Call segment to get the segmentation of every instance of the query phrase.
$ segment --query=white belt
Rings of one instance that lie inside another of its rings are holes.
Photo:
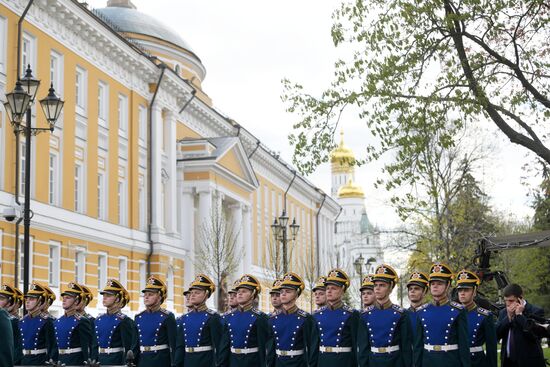
[[[98,348],[99,353],[102,354],[111,354],[125,351],[123,347],[115,347],[113,348]]]
[[[143,352],[150,352],[164,350],[169,348],[167,344],[162,344],[164,345],[145,346],[140,346],[140,351]]]
[[[75,353],[82,352],[82,348],[80,347],[76,347],[78,348],[73,348],[59,349],[59,354],[62,355],[71,354]]]
[[[275,353],[279,356],[297,356],[302,355],[304,354],[304,350],[281,350],[277,349]]]
[[[371,351],[374,353],[391,353],[397,351],[401,350],[400,349],[399,345],[393,345],[395,346],[379,347],[371,347]]]
[[[259,349],[258,347],[250,348],[233,348],[232,346],[231,351],[232,353],[237,354],[248,354],[255,353],[259,351]]]
[[[198,347],[187,347],[185,348],[185,352],[190,353],[199,352],[210,351],[213,349],[212,346],[200,346]]]
[[[22,351],[23,355],[38,355],[47,353],[47,349],[33,349],[31,350],[27,349],[23,349]]]
[[[445,352],[454,350],[458,350],[458,346],[457,344],[451,345],[435,345],[425,344],[423,348],[429,351],[443,351]]]
[[[483,352],[484,350],[483,351],[483,346],[478,346],[474,347],[470,347],[470,352],[472,353]]]
[[[350,347],[340,347],[324,346],[320,346],[319,349],[320,352],[327,353],[347,353],[352,351],[352,348]]]

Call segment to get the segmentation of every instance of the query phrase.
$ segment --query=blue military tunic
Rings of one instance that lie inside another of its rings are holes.
[[[335,307],[325,306],[315,311],[314,316],[316,322],[319,335],[319,344],[320,352],[318,362],[318,367],[353,366],[357,365],[357,329],[359,321],[359,312],[345,305],[341,304]],[[339,348],[344,348],[344,351]]]
[[[358,330],[359,355],[358,359],[360,367],[373,366],[409,367],[412,362],[412,352],[411,327],[407,311],[397,305],[389,303],[383,306],[371,305],[362,312]]]
[[[21,365],[43,365],[51,359],[57,362],[58,358],[58,352],[54,327],[54,319],[47,312],[33,317],[29,314],[23,317],[19,324],[21,335],[23,353],[23,357],[21,361]]]
[[[167,367],[175,365],[175,354],[177,325],[174,314],[164,309],[160,309],[157,311],[151,312],[146,310],[136,315],[135,321],[138,331],[140,348],[139,367]]]
[[[302,310],[295,307],[293,309],[272,314],[269,320],[269,324],[271,331],[271,335],[268,345],[268,365],[280,367],[299,367],[316,366],[318,357],[318,345],[319,337],[313,316]]]
[[[96,360],[102,365],[122,365],[126,363],[126,356],[128,351],[132,350],[134,355],[138,355],[139,351],[136,328],[134,321],[132,319],[120,312],[111,314],[107,313],[99,316],[95,321],[95,332],[98,349]]]
[[[223,327],[221,317],[215,311],[205,308],[191,311],[178,319],[176,349],[176,366],[181,367],[191,367],[195,366],[200,367],[215,367],[220,357],[220,343]],[[196,348],[210,349],[196,351]]]
[[[90,354],[93,336],[92,331],[92,326],[90,320],[78,314],[71,315],[63,315],[54,322],[55,333],[57,344],[59,351],[59,356],[58,361],[66,365],[81,365],[90,358]]]
[[[226,316],[226,322],[221,343],[221,354],[220,365],[232,367],[251,367],[264,366],[266,363],[266,347],[269,336],[267,315],[255,308],[250,308],[245,310],[237,310]]]
[[[474,306],[468,309],[468,326],[470,346],[471,367],[497,367],[497,340],[494,319],[491,312],[474,304]],[[482,349],[485,343],[485,351]]]
[[[425,367],[469,367],[470,363],[467,314],[465,309],[460,303],[445,301],[438,305],[429,302],[418,309],[418,317],[417,330],[414,347],[414,365]]]

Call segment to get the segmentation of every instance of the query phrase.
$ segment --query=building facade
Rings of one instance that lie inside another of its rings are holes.
[[[42,97],[51,83],[65,102],[64,110],[53,132],[33,136],[31,157],[25,157],[22,143],[16,157],[16,139],[5,112],[0,111],[0,211],[10,207],[17,208],[23,200],[25,169],[15,170],[16,161],[31,160],[31,257],[30,279],[48,284],[58,296],[61,288],[74,279],[88,285],[94,292],[102,288],[108,277],[119,278],[133,296],[127,311],[136,312],[142,307],[139,295],[145,284],[147,274],[159,275],[169,283],[167,307],[181,313],[183,309],[183,290],[195,274],[202,229],[212,216],[213,208],[219,208],[235,230],[240,257],[236,268],[228,280],[245,271],[257,275],[264,283],[260,306],[268,311],[268,289],[272,280],[274,256],[270,225],[283,210],[300,224],[300,231],[292,246],[288,269],[315,274],[326,272],[334,238],[334,221],[340,210],[338,202],[298,174],[244,127],[219,113],[202,87],[206,71],[199,57],[181,37],[157,20],[141,12],[128,0],[109,0],[106,8],[94,10],[75,0],[36,1],[32,4],[22,24],[21,67],[31,66],[34,74],[42,82],[37,99]],[[17,76],[17,24],[28,0],[0,0],[0,86],[5,94],[13,89]],[[15,243],[15,224],[1,219],[0,224],[0,257],[2,282],[22,286],[22,246]],[[33,126],[45,126],[44,116],[33,107]],[[96,297],[91,305],[91,313],[102,312],[101,300]],[[54,313],[61,313],[59,296],[53,307]]]

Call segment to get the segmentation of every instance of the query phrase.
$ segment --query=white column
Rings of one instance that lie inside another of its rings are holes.
[[[167,211],[166,209],[167,216],[165,220],[166,224],[166,232],[172,235],[177,235],[177,204],[178,200],[177,195],[177,155],[176,151],[177,147],[176,140],[176,116],[172,111],[166,113],[166,120],[165,125],[167,129],[165,132],[169,138],[167,140],[166,152],[168,157],[167,171],[169,176],[166,193],[167,199],[166,198]]]
[[[194,194],[192,188],[186,187],[181,189],[179,202],[180,202],[179,210],[180,226],[183,248],[191,252],[194,252]]]
[[[151,209],[152,213],[152,229],[153,233],[159,233],[163,207],[161,201],[162,179],[161,168],[162,170],[162,149],[163,129],[162,108],[156,105],[152,107],[152,125],[151,146],[152,166],[150,167],[152,175],[151,189],[152,199],[152,205]]]
[[[238,274],[243,274],[245,271],[245,266],[244,261],[239,261],[244,255],[245,257],[243,246],[243,212],[241,203],[237,203],[230,206],[231,214],[231,223],[233,231],[236,235],[236,241],[235,246],[238,257],[237,260],[239,264],[238,265],[237,270]]]
[[[243,208],[243,226],[242,224],[243,232],[244,266],[244,272],[249,274],[252,270],[252,248],[253,250],[252,241],[252,222],[251,207],[246,205]]]
[[[209,188],[205,188],[198,191],[199,195],[199,216],[198,231],[202,227],[205,222],[207,223],[211,221],[212,213],[212,192]]]

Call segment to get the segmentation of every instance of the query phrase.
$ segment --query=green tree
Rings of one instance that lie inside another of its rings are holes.
[[[357,108],[370,133],[379,140],[367,145],[363,159],[376,159],[386,153],[401,150],[395,157],[397,169],[405,167],[409,154],[423,137],[419,132],[438,135],[437,145],[444,147],[452,146],[462,126],[489,120],[512,142],[520,145],[550,164],[550,150],[547,145],[548,131],[544,129],[544,123],[550,116],[550,101],[547,93],[550,88],[549,16],[550,6],[547,0],[355,0],[343,3],[333,16],[332,38],[336,47],[343,45],[354,51],[352,58],[336,61],[333,81],[324,92],[311,94],[300,84],[285,80],[282,98],[289,112],[299,115],[300,120],[294,125],[295,130],[288,138],[295,147],[294,164],[304,173],[309,173],[327,159],[328,152],[334,147],[333,136],[344,110],[350,107]]]

